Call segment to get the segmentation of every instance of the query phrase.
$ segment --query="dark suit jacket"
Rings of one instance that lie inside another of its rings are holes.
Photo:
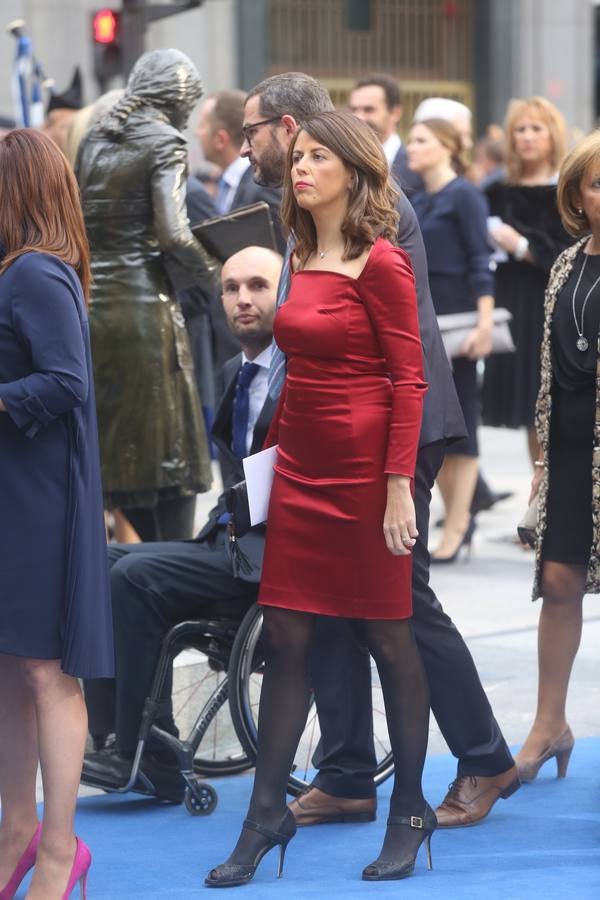
[[[286,241],[283,235],[282,225],[280,215],[280,209],[282,192],[280,188],[265,187],[256,183],[254,179],[252,167],[248,167],[241,179],[231,205],[232,211],[241,207],[262,201],[267,202],[270,208],[274,226],[277,248],[282,255],[285,251]]]
[[[186,188],[186,206],[188,217],[192,223],[196,223],[217,215],[216,207],[212,198],[199,179],[189,175]],[[206,283],[193,286],[185,290],[179,291],[177,295],[180,302],[186,320],[200,313],[208,311],[215,295],[215,285]]]
[[[226,363],[223,370],[225,386],[223,396],[216,412],[212,432],[212,439],[218,447],[225,490],[244,479],[243,464],[231,450],[233,406],[237,376],[243,357],[239,354]],[[248,575],[240,572],[239,577],[244,580],[255,582],[259,580],[265,541],[265,525],[260,525],[253,528],[239,540],[239,547],[256,568]],[[255,425],[250,453],[255,453],[261,450],[275,409],[275,402],[268,395]],[[224,526],[218,525],[218,518],[226,511],[225,494],[221,494],[215,507],[210,511],[208,521],[194,540],[199,541],[208,539]]]
[[[401,189],[405,192],[410,199],[412,193],[419,191],[424,189],[424,184],[420,176],[408,168],[406,150],[403,144],[401,145],[391,165],[391,172],[392,176]]]
[[[423,349],[425,379],[430,387],[425,395],[420,440],[421,447],[443,440],[447,442],[466,436],[466,430],[447,357],[440,334],[429,286],[426,253],[419,225],[413,208],[406,196],[402,192],[397,206],[400,217],[398,232],[398,244],[410,257],[415,276],[420,332]]]

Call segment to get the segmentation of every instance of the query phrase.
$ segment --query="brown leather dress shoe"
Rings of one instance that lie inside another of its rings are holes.
[[[446,796],[435,812],[440,828],[462,827],[473,825],[485,818],[498,798],[507,799],[521,786],[516,765],[505,772],[494,776],[478,776],[470,775],[459,777],[452,783]]]
[[[288,805],[294,816],[298,827],[321,824],[370,822],[375,820],[377,803],[376,797],[359,799],[341,798],[330,795],[313,786],[290,802]]]

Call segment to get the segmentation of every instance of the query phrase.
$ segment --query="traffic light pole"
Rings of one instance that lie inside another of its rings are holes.
[[[199,7],[204,0],[181,0],[171,3],[152,4],[145,0],[122,0],[122,32],[124,73],[127,78],[136,61],[144,51],[144,40],[146,27],[151,22]]]
[[[146,26],[146,5],[145,0],[122,0],[122,20],[123,69],[126,80],[136,60],[144,53],[144,38]]]

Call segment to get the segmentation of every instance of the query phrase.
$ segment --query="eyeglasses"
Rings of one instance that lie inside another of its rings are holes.
[[[251,146],[256,129],[264,125],[279,121],[282,117],[277,116],[246,125],[242,127],[242,132],[247,143]]]

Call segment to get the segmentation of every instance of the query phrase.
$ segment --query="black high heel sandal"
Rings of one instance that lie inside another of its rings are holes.
[[[437,825],[437,820],[435,814],[430,806],[426,804],[424,816],[402,816],[390,815],[387,821],[387,826],[407,826],[421,831],[421,838],[412,856],[400,863],[387,862],[376,860],[363,870],[362,879],[368,881],[399,880],[409,876],[414,872],[416,858],[421,845],[425,843],[428,870],[432,870],[432,864],[430,842],[431,836]]]
[[[264,836],[267,840],[264,846],[259,849],[252,863],[242,864],[224,863],[211,870],[205,880],[205,885],[211,887],[225,887],[242,885],[252,880],[263,857],[275,846],[279,846],[280,851],[277,875],[278,879],[282,875],[285,853],[287,845],[296,832],[296,825],[294,816],[288,808],[281,822],[277,831],[269,829],[250,819],[246,819],[243,824],[243,828],[253,830]]]
[[[430,560],[431,565],[450,564],[457,562],[463,549],[465,549],[467,556],[470,556],[472,539],[476,528],[476,521],[474,516],[471,516],[467,529],[454,553],[448,556],[438,557],[431,555]]]

